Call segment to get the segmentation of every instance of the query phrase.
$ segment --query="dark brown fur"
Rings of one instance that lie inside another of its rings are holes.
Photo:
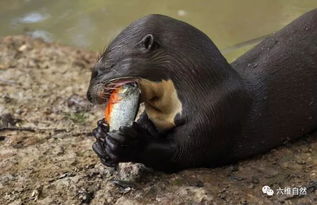
[[[317,128],[317,10],[315,9],[296,20],[269,38],[265,40],[231,64],[235,68],[243,79],[250,94],[253,100],[248,119],[244,125],[242,133],[234,149],[234,155],[238,158],[243,158],[250,155],[265,151],[286,141],[303,136]]]
[[[170,80],[174,83],[178,97],[182,104],[182,111],[174,120],[176,126],[163,132],[157,130],[145,112],[140,120],[131,127],[125,127],[113,133],[108,133],[106,125],[100,123],[94,133],[97,138],[94,149],[104,164],[111,165],[123,161],[129,161],[140,162],[157,169],[169,171],[192,167],[205,167],[216,166],[266,151],[289,140],[294,139],[310,132],[317,127],[317,10],[316,9],[299,18],[271,37],[265,40],[233,63],[229,65],[209,38],[199,30],[187,24],[165,16],[157,15],[151,15],[143,18],[133,23],[122,32],[110,45],[97,64],[93,72],[88,94],[88,98],[92,101],[98,101],[97,89],[98,85],[106,85],[111,79],[126,77],[140,78],[155,82]]]

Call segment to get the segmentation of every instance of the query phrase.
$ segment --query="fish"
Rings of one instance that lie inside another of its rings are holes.
[[[104,120],[109,126],[109,131],[119,130],[120,127],[132,125],[137,115],[139,108],[140,94],[140,90],[136,82],[128,83],[115,88],[115,90],[111,93],[104,112]]]

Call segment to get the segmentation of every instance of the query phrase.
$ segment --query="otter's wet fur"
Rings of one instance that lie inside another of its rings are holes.
[[[235,161],[267,151],[290,140],[303,136],[317,128],[317,8],[300,17],[270,37],[266,39],[230,65],[209,38],[202,32],[188,24],[166,16],[158,15],[149,15],[134,22],[121,32],[108,47],[94,68],[87,96],[93,102],[98,102],[98,85],[105,85],[113,79],[133,78],[146,93],[143,97],[146,107],[143,117],[132,126],[122,127],[119,131],[107,132],[102,123],[94,131],[95,137],[104,139],[95,143],[94,149],[104,164],[109,165],[125,161],[140,162],[156,169],[171,171],[194,167],[212,167]]]

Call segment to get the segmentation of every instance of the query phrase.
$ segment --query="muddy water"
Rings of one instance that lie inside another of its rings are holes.
[[[102,51],[105,45],[119,32],[132,21],[147,14],[158,13],[168,15],[189,22],[208,34],[229,60],[233,59],[254,45],[257,41],[252,41],[254,39],[260,38],[277,30],[305,12],[317,7],[317,0],[226,0],[222,1],[216,0],[201,0],[197,1],[185,0],[128,0],[92,0],[88,1],[84,0],[9,0],[11,1],[0,0],[0,37],[6,35],[26,33],[37,37],[41,37],[49,41],[56,41],[65,44],[77,46],[99,51]],[[243,42],[251,40],[247,43],[239,45],[239,43]]]

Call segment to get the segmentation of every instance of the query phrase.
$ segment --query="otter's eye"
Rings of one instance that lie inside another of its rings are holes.
[[[112,65],[108,65],[100,67],[99,68],[100,73],[111,70],[115,65],[116,64],[110,64]]]
[[[109,66],[105,67],[105,70],[109,70],[113,68],[115,65],[116,64],[112,64]]]

